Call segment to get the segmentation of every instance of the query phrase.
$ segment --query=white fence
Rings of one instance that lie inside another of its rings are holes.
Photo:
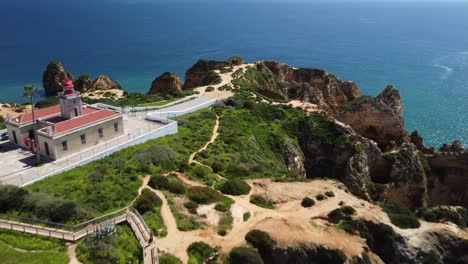
[[[158,111],[147,114],[147,119],[152,120],[158,120],[156,119],[161,118],[163,119],[176,117],[190,113],[209,107],[217,103],[218,101],[217,99],[213,99],[208,101],[207,101],[189,108],[183,110],[165,111],[158,112],[160,111]]]
[[[105,109],[109,109],[115,111],[126,113],[133,112],[133,111],[137,112],[142,111],[149,111],[156,110],[169,107],[175,105],[188,101],[192,100],[198,97],[197,95],[191,95],[193,96],[188,96],[173,102],[164,105],[158,106],[148,106],[128,107],[129,106],[124,107],[120,107],[101,103],[96,103],[92,105],[94,106]]]

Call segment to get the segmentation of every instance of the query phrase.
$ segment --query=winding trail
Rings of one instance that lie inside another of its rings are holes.
[[[73,243],[69,245],[68,246],[67,252],[69,259],[69,264],[81,264],[81,263],[77,258],[76,254],[76,250],[77,244]]]
[[[201,152],[207,149],[210,144],[214,143],[217,138],[219,135],[218,128],[219,130],[219,117],[220,116],[216,115],[216,121],[215,125],[213,129],[212,135],[209,141],[201,148],[197,151],[191,154],[188,161],[188,165],[189,165],[194,162],[200,165],[208,167],[210,166],[205,165],[200,163],[195,160],[195,156]]]

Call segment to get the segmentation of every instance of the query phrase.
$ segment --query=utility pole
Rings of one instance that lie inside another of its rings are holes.
[[[25,86],[24,87],[24,96],[28,97],[32,112],[33,130],[34,139],[36,146],[36,163],[39,164],[41,160],[40,157],[39,148],[39,144],[37,134],[37,121],[35,118],[35,113],[33,101],[33,97],[37,96],[38,92],[34,85],[27,85]]]

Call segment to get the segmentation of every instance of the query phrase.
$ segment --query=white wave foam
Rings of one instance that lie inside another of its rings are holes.
[[[451,73],[453,70],[453,68],[451,68],[445,65],[437,64],[433,64],[434,67],[436,67],[444,69],[447,73]]]

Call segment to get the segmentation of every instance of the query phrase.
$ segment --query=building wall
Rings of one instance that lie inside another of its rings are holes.
[[[40,154],[47,156],[45,151],[44,142],[47,142],[49,146],[49,157],[53,159],[60,159],[101,143],[124,134],[123,117],[119,115],[119,117],[96,124],[68,134],[58,136],[58,137],[51,139],[41,135],[39,136],[40,148]],[[81,141],[81,135],[86,134],[86,142],[84,145]],[[66,141],[67,143],[68,150],[63,150],[62,142]],[[114,127],[114,123],[118,123],[119,132],[115,132]],[[103,137],[99,137],[99,128],[103,128]]]

